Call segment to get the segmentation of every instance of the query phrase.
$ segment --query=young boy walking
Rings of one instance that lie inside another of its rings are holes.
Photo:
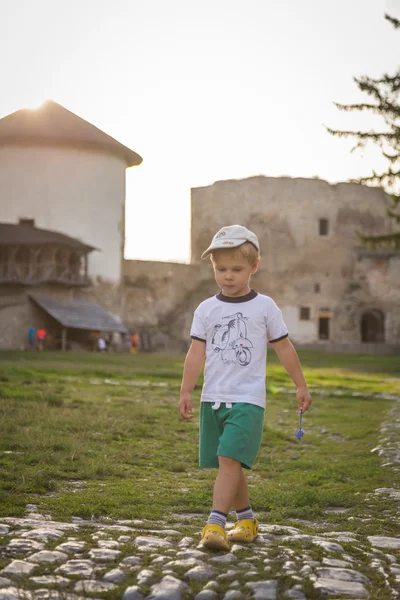
[[[192,342],[186,357],[180,395],[179,410],[182,417],[187,420],[193,418],[191,395],[205,361],[204,380],[201,399],[200,418],[200,468],[218,468],[214,489],[212,510],[207,523],[202,532],[201,542],[205,547],[217,550],[230,550],[229,542],[252,542],[258,534],[258,523],[251,508],[246,478],[243,469],[251,469],[258,452],[262,435],[266,392],[265,387],[267,342],[272,344],[282,364],[296,385],[298,408],[304,412],[310,407],[311,399],[297,354],[288,337],[288,331],[279,309],[273,300],[267,296],[259,294],[250,288],[250,278],[257,270],[260,259],[259,243],[255,234],[241,225],[231,225],[218,231],[207,249],[202,255],[203,259],[210,256],[217,285],[221,290],[219,294],[203,301],[195,311],[191,331]],[[233,505],[238,521],[228,535],[225,530],[227,515]]]

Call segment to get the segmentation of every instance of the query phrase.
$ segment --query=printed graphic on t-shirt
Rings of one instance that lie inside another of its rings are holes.
[[[253,348],[253,344],[247,337],[247,327],[246,322],[249,318],[243,316],[243,313],[239,312],[223,318],[223,320],[227,319],[229,321],[222,324],[215,325],[212,340],[212,344],[214,352],[221,353],[221,359],[224,364],[232,364],[237,363],[242,366],[247,366],[251,361],[251,348]]]

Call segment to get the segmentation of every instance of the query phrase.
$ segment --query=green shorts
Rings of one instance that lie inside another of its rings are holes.
[[[201,402],[200,415],[200,467],[207,468],[219,468],[218,456],[228,457],[241,463],[243,467],[251,469],[256,458],[260,445],[262,436],[264,416],[264,409],[255,405],[241,402],[232,404],[232,408],[227,408],[223,402],[217,410],[212,408],[213,404],[209,402]]]

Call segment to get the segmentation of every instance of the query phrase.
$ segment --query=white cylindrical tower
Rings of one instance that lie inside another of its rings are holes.
[[[17,223],[22,218],[33,218],[37,227],[64,233],[98,249],[90,256],[89,271],[90,276],[115,282],[119,281],[121,272],[121,261],[124,244],[125,169],[140,164],[142,160],[140,156],[91,124],[52,101],[48,101],[36,110],[22,109],[0,120],[0,222]]]

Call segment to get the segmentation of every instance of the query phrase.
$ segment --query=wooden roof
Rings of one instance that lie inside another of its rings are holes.
[[[127,167],[138,165],[142,162],[142,157],[107,134],[54,101],[49,100],[37,109],[21,109],[0,119],[0,146],[20,144],[57,145],[66,145],[79,148],[85,147],[100,150],[105,150],[121,157],[125,160]]]
[[[0,223],[0,246],[11,245],[60,245],[69,247],[86,252],[90,252],[97,249],[96,248],[71,237],[58,232],[37,228],[28,223],[11,224],[7,223]]]
[[[39,306],[59,323],[64,327],[84,330],[104,332],[116,332],[127,333],[127,329],[113,316],[106,310],[96,303],[85,300],[77,299],[57,299],[29,294],[29,297]]]

